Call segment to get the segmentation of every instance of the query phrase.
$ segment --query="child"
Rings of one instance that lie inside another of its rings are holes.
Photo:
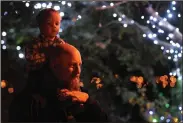
[[[61,18],[59,12],[51,8],[47,9],[45,9],[41,11],[40,12],[37,16],[36,18],[40,32],[40,33],[39,37],[33,39],[31,43],[26,46],[25,51],[25,57],[27,61],[27,65],[26,68],[28,72],[34,70],[38,69],[44,64],[46,60],[45,56],[44,51],[47,47],[52,45],[55,46],[59,44],[65,43],[64,41],[56,36],[58,33],[60,28]]]

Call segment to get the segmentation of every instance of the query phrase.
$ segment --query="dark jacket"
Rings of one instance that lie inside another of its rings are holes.
[[[30,94],[24,92],[15,98],[12,103],[9,110],[9,121],[12,122],[66,122],[70,121],[83,122],[107,122],[108,120],[107,114],[103,112],[98,103],[98,102],[89,98],[86,102],[82,104],[80,103],[74,103],[70,100],[64,101],[59,101],[56,96],[56,94],[54,95],[50,95],[46,97],[44,97],[44,104],[41,104],[41,101],[37,102],[35,98]]]
[[[31,80],[26,89],[16,97],[15,98],[10,106],[9,111],[9,121],[12,122],[67,122],[71,121],[82,122],[105,122],[109,121],[107,115],[102,110],[97,101],[93,100],[90,98],[84,103],[83,104],[79,103],[74,103],[70,100],[62,101],[58,100],[57,95],[57,89],[54,87],[58,87],[60,85],[56,85],[52,87],[52,89],[47,90],[49,89],[42,88],[41,84],[37,82],[46,81],[41,78],[37,79],[37,80],[36,84],[29,84],[34,81],[30,79],[28,80]],[[38,101],[32,96],[36,94],[37,94],[41,95]],[[35,71],[34,74],[41,77],[41,75],[39,75],[40,71],[37,74]],[[36,76],[31,75],[30,77],[32,78],[36,78]],[[56,81],[52,77],[51,81],[52,80]],[[44,76],[46,75],[45,73]],[[32,89],[29,88],[31,87]]]

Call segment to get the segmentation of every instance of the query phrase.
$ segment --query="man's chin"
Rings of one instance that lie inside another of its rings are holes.
[[[80,90],[80,78],[77,77],[71,80],[70,88],[73,90]]]

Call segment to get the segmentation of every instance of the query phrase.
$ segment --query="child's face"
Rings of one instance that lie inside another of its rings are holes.
[[[61,18],[59,14],[60,13],[55,12],[51,12],[49,17],[45,18],[44,22],[40,25],[40,30],[41,34],[42,34],[46,37],[55,37],[58,33],[60,28]]]

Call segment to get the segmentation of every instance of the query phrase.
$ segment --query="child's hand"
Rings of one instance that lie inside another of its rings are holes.
[[[73,98],[71,99],[75,102],[77,102],[78,101],[83,103],[86,102],[89,97],[90,96],[86,93],[78,91],[72,91],[71,97],[72,95]]]
[[[59,100],[65,100],[69,98],[72,98],[72,101],[75,102],[79,102],[83,103],[86,102],[89,97],[90,96],[86,93],[78,91],[70,91],[66,89],[63,89],[59,91]]]

